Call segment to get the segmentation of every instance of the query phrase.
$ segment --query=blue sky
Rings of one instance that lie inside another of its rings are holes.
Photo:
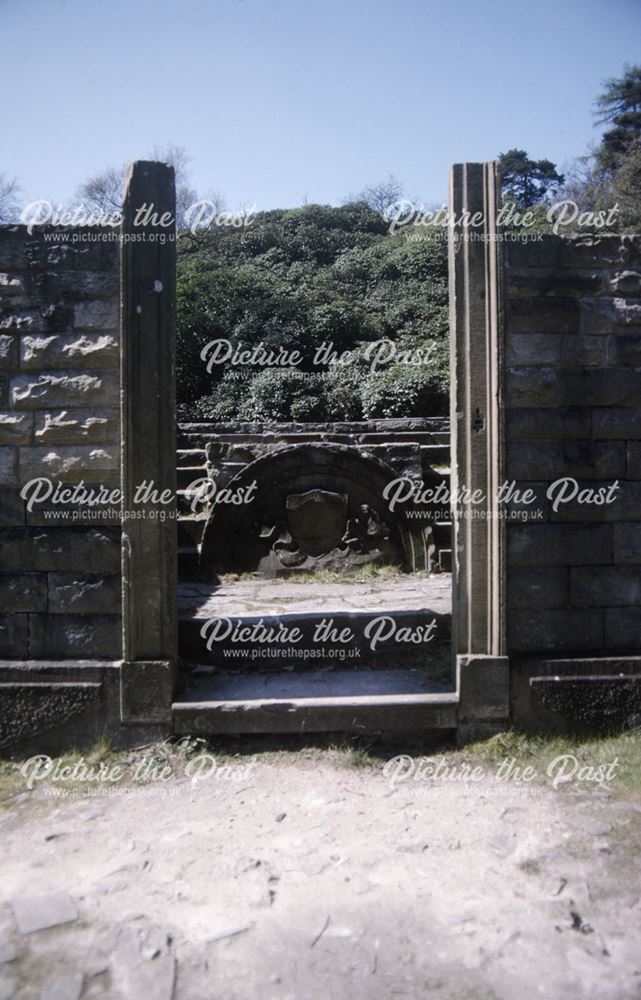
[[[0,0],[3,99],[0,103],[0,170],[19,179],[25,198],[67,199],[82,180],[106,167],[146,155],[154,145],[172,142],[188,150],[193,183],[202,194],[209,189],[223,191],[229,208],[256,203],[258,209],[299,205],[306,200],[334,203],[393,172],[411,194],[433,204],[446,198],[448,167],[453,161],[490,159],[509,148],[519,147],[563,165],[598,138],[590,108],[606,77],[620,75],[624,64],[641,62],[641,2],[637,0],[267,0]]]

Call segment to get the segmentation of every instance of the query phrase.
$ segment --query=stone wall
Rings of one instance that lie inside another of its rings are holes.
[[[535,491],[529,522],[507,521],[507,634],[509,654],[573,657],[612,657],[641,653],[641,237],[545,237],[541,242],[508,244],[506,278],[507,293],[505,382],[506,478]],[[607,489],[618,481],[611,503],[556,503],[548,494],[551,484],[562,477],[573,477],[593,500],[608,498]]]
[[[189,486],[207,475],[220,489],[241,484],[243,476],[254,468],[261,484],[274,478],[274,467],[270,460],[288,450],[292,477],[297,455],[308,477],[305,489],[339,490],[339,480],[331,478],[331,457],[345,450],[353,456],[356,480],[351,490],[345,480],[343,487],[353,494],[350,503],[356,504],[355,496],[364,485],[371,491],[380,474],[380,463],[388,469],[388,478],[401,477],[427,482],[435,478],[449,485],[450,448],[449,443],[449,417],[371,419],[361,422],[315,423],[209,422],[180,424],[178,433],[179,541],[179,575],[182,580],[197,578],[202,569],[206,579],[210,572],[203,567],[212,564],[212,555],[226,556],[219,569],[238,572],[256,568],[256,559],[250,553],[251,524],[238,519],[239,511],[232,510],[233,520],[219,518],[222,535],[211,536],[209,557],[202,551],[203,531],[208,519],[207,514],[195,515],[191,508]],[[398,523],[404,554],[396,552],[392,561],[405,561],[408,569],[450,570],[451,536],[449,516],[428,522],[406,521],[400,512],[393,520]],[[269,523],[288,520],[285,507],[279,500],[268,515],[258,497],[250,512],[261,511]],[[285,494],[298,491],[293,479],[288,478],[282,464],[276,477]],[[329,461],[313,478],[311,467],[313,457],[323,464],[323,455]],[[361,496],[360,502],[383,502],[381,486],[376,496]],[[289,563],[287,568],[277,567],[277,571],[294,572],[294,563]],[[429,541],[425,541],[425,528],[429,528]],[[305,562],[298,569],[310,570]]]
[[[0,227],[0,658],[21,660],[121,658],[120,531],[118,516],[101,511],[67,503],[34,503],[32,511],[19,493],[25,484],[40,476],[68,488],[79,483],[119,488],[119,408],[120,366],[118,242],[98,241],[95,230],[69,231],[37,227],[30,236],[25,227]]]

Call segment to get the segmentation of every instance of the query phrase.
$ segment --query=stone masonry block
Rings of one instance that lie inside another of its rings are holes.
[[[508,647],[511,653],[522,652],[570,652],[601,651],[604,647],[604,610],[595,608],[567,609],[538,608],[533,610],[511,610],[508,619]]]
[[[621,652],[636,653],[641,651],[641,607],[618,607],[605,609],[605,641],[608,652]]]
[[[641,334],[628,334],[626,335],[615,335],[607,338],[607,363],[612,366],[641,366]]]
[[[619,480],[619,489],[612,493],[613,499],[611,503],[599,505],[580,503],[575,499],[567,503],[558,505],[558,511],[550,510],[550,520],[554,522],[594,524],[638,521],[641,508],[641,481]],[[580,484],[582,489],[587,488],[597,491],[610,488],[615,480],[590,480]]]
[[[0,447],[0,486],[11,486],[17,484],[17,449],[12,447]]]
[[[510,569],[507,580],[507,602],[509,608],[548,608],[563,607],[568,604],[569,588],[569,572],[567,567],[540,567],[514,568]]]
[[[89,566],[93,572],[108,573],[118,573],[120,569],[120,530],[116,528],[48,527],[37,527],[0,529],[0,566],[5,570],[32,571],[52,571],[56,572],[80,570],[86,571]]]
[[[119,345],[117,337],[112,334],[90,334],[61,335],[31,334],[21,337],[20,354],[20,366],[24,370],[99,368],[117,368],[119,363]]]
[[[558,524],[526,525],[508,524],[507,539],[508,566],[551,566],[582,565],[593,566],[612,564],[612,526],[608,524]]]
[[[44,477],[63,482],[75,482],[85,479],[100,481],[101,477],[106,480],[105,473],[118,472],[120,459],[118,447],[108,446],[79,445],[67,446],[58,445],[47,447],[20,448],[19,474],[21,483],[25,483],[35,478]]]
[[[641,300],[636,300],[621,298],[603,298],[581,299],[581,333],[588,335],[601,335],[613,333],[619,331],[632,330],[641,333]]]
[[[16,335],[2,334],[0,337],[0,369],[7,370],[12,370],[18,368],[18,339]]]
[[[636,480],[641,480],[641,442],[637,441],[628,442],[627,449],[627,476]]]
[[[626,468],[626,455],[624,442],[588,441],[519,441],[509,443],[507,453],[507,475],[509,479],[547,479],[554,480],[560,477],[571,476],[580,479],[603,478],[609,476],[613,478],[625,476]]]
[[[25,507],[17,489],[4,489],[0,488],[0,528],[23,526],[25,522]]]
[[[112,405],[119,395],[119,372],[109,371],[94,373],[73,371],[57,374],[44,373],[40,374],[14,376],[11,381],[11,393],[12,405],[19,410],[30,410],[54,407],[76,406],[81,407]]]
[[[76,408],[35,413],[35,429],[34,438],[36,444],[60,444],[80,443],[87,444],[117,443],[119,436],[119,410],[115,408],[81,409]],[[0,414],[0,440],[2,435]]]
[[[575,368],[559,369],[548,366],[532,367],[509,367],[506,372],[506,405],[519,407],[536,406],[542,407],[601,406],[636,406],[641,394],[641,372],[623,368]]]
[[[30,614],[30,656],[35,659],[102,659],[118,659],[121,655],[121,620],[119,615],[88,614],[84,615],[51,614],[46,615]]]
[[[0,614],[0,659],[29,659],[29,637],[28,614],[11,613],[9,614]]]
[[[47,582],[45,574],[39,573],[12,573],[0,572],[0,612],[5,613],[30,612],[43,612],[47,610]]]
[[[530,268],[517,269],[510,268],[507,273],[507,282],[509,295],[575,297],[581,295],[596,295],[606,290],[602,272],[595,270],[574,270],[567,268]]]
[[[73,318],[74,329],[91,331],[96,330],[118,330],[120,318],[119,313],[119,303],[117,299],[104,300],[106,301],[81,302],[74,305]]]
[[[592,435],[592,409],[587,407],[551,408],[528,407],[518,408],[514,407],[506,411],[506,432],[508,440],[531,440],[539,438],[550,440],[561,438],[578,439],[590,439]],[[639,424],[641,428],[641,410]]]
[[[119,614],[121,606],[121,583],[119,575],[104,575],[93,573],[54,573],[48,574],[48,609],[50,613],[85,614]]]
[[[580,320],[579,305],[575,298],[556,298],[552,299],[532,298],[517,299],[513,298],[509,301],[507,319],[507,329],[510,335],[528,333],[541,333],[574,334],[578,333]]]
[[[595,439],[641,439],[641,408],[616,408],[598,407],[593,410],[593,434]]]
[[[627,564],[636,564],[641,565],[641,523],[621,523],[613,525],[613,539],[614,551],[613,560],[616,565]],[[638,515],[641,519],[641,509]]]
[[[30,413],[0,412],[0,445],[24,445],[30,443],[32,437],[33,427],[33,417]]]
[[[628,565],[601,567],[597,573],[590,567],[570,567],[570,602],[573,607],[634,606],[641,604],[641,566]]]
[[[584,337],[551,333],[547,334],[531,334],[512,334],[507,338],[506,353],[506,363],[510,365],[537,364],[545,365],[556,364],[602,365],[605,361],[605,343],[601,337]]]

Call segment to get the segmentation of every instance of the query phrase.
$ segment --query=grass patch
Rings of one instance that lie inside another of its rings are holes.
[[[313,572],[293,572],[270,579],[270,584],[289,583],[365,583],[392,580],[407,575],[401,566],[393,565],[377,566],[373,563],[367,563],[346,571],[340,571],[321,568]],[[251,572],[240,574],[226,574],[221,578],[225,582],[242,581],[262,579]],[[412,574],[413,576],[422,575],[426,576],[429,574]]]
[[[471,744],[456,752],[462,759],[472,759],[492,766],[513,758],[517,766],[532,766],[543,776],[552,762],[564,755],[575,760],[578,768],[605,768],[617,760],[612,779],[607,782],[612,788],[641,796],[641,728],[605,735],[584,737],[562,736],[532,736],[512,731],[498,734],[488,739]],[[596,782],[589,781],[584,784],[594,786]]]

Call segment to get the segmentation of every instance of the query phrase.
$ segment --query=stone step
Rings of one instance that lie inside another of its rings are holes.
[[[179,448],[177,450],[177,464],[179,468],[187,466],[193,467],[198,466],[204,466],[206,463],[206,452],[205,448]]]
[[[179,580],[184,581],[194,580],[196,581],[200,579],[199,561],[199,552],[196,546],[192,545],[179,546],[177,550],[177,571]]]
[[[261,733],[342,732],[428,732],[432,730],[456,730],[458,714],[458,696],[453,689],[436,691],[430,688],[423,671],[417,669],[378,671],[346,671],[300,675],[240,676],[226,673],[205,677],[200,668],[172,706],[174,733],[184,735],[194,733],[215,735]]]
[[[424,668],[431,683],[442,683],[450,674],[451,615],[439,613],[430,609],[410,610],[343,610],[330,607],[321,611],[286,612],[279,614],[225,616],[208,611],[194,615],[184,611],[179,613],[179,651],[183,658],[229,671],[248,674],[309,672],[337,668],[350,670],[419,667]]]
[[[207,470],[205,466],[178,466],[177,471],[177,484],[179,489],[186,489],[194,482],[207,477]]]
[[[202,540],[202,536],[207,522],[207,517],[191,516],[182,515],[177,518],[177,537],[178,545],[185,548],[198,549]]]

